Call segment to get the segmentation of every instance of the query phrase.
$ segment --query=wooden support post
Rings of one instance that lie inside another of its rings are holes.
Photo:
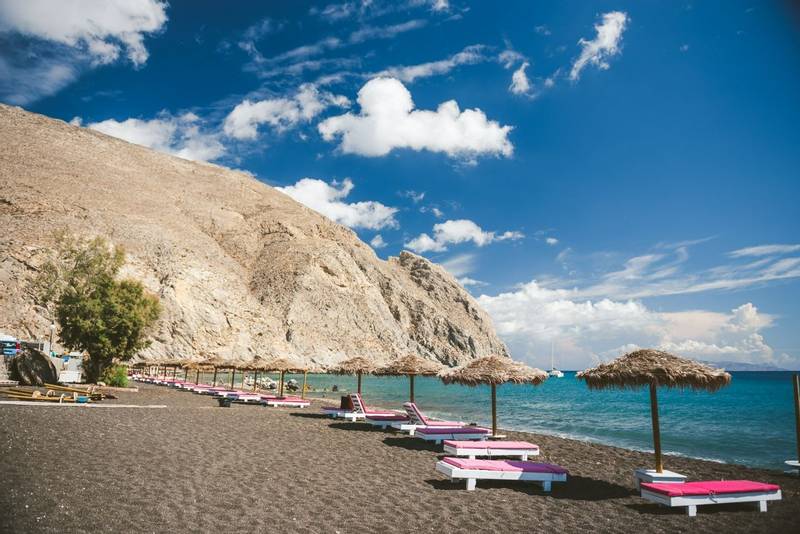
[[[410,385],[410,402],[415,402],[414,389],[414,383],[415,375],[411,374],[413,375],[409,375]]]
[[[657,390],[656,382],[650,383],[650,391],[651,411],[653,434],[653,439],[656,463],[656,473],[662,473],[663,471],[659,419],[658,411]]]
[[[200,369],[199,366],[196,370],[196,373],[195,384],[199,384],[200,383],[199,378],[200,380]]]
[[[281,371],[279,381],[280,379],[279,396],[281,399],[284,395],[284,371]]]
[[[304,371],[304,376],[302,389],[301,398],[304,399],[305,399],[306,386],[307,382],[307,378],[308,370]]]
[[[800,460],[800,375],[796,374],[793,377],[793,382],[794,400],[795,408],[796,428],[797,450],[798,454],[797,459]]]
[[[491,394],[492,416],[492,436],[497,436],[497,421],[496,398],[496,384],[492,383],[491,386]]]
[[[215,387],[216,385],[217,373],[218,371],[216,366],[214,366],[213,376],[212,381],[212,387]]]
[[[254,373],[254,380],[253,387],[253,391],[256,391],[257,389],[258,370],[257,369]]]
[[[234,386],[235,374],[236,370],[235,368],[231,368],[231,376],[230,389],[233,390]]]
[[[357,390],[358,394],[361,394],[362,378],[362,373],[359,371],[357,374]]]

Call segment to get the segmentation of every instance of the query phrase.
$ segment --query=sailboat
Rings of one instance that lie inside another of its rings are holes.
[[[564,373],[556,368],[554,364],[553,343],[551,341],[551,369],[548,374],[551,377],[560,378],[564,377]]]

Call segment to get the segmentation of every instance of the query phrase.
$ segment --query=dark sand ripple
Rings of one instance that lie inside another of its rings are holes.
[[[794,532],[800,524],[800,481],[781,473],[674,457],[667,458],[667,466],[697,479],[743,478],[779,483],[784,489],[784,501],[770,504],[768,514],[759,514],[751,505],[703,507],[692,520],[681,511],[664,509],[640,500],[633,489],[632,470],[653,463],[649,454],[552,437],[509,433],[509,439],[528,439],[542,446],[542,460],[566,466],[571,474],[568,484],[554,484],[552,494],[543,494],[539,485],[480,481],[476,492],[465,492],[463,483],[452,484],[433,470],[440,453],[434,446],[402,436],[316,416],[314,410],[272,409],[249,406],[220,409],[212,399],[145,385],[139,393],[121,394],[120,403],[169,405],[166,409],[97,409],[0,406],[0,532],[215,532],[220,531],[353,533],[374,532],[578,532]]]

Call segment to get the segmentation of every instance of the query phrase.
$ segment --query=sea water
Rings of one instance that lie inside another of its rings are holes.
[[[665,453],[766,468],[783,469],[785,460],[797,457],[796,447],[791,372],[732,372],[732,384],[715,393],[660,388],[658,393],[662,446]],[[539,386],[505,384],[497,389],[498,427],[505,429],[535,432],[590,441],[637,450],[652,451],[652,430],[648,389],[592,391],[570,371],[562,378],[551,378]],[[490,390],[488,386],[470,387],[444,384],[436,377],[416,377],[415,400],[423,410],[433,416],[487,425],[491,423]],[[397,409],[409,398],[408,378],[364,376],[361,390],[368,404]],[[308,375],[308,385],[318,390],[309,395],[338,399],[340,394],[356,389],[356,377],[328,375]],[[333,385],[337,385],[342,393],[330,392]],[[286,376],[302,382],[302,375]]]

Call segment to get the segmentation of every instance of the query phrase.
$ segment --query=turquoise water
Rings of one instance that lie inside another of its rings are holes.
[[[662,447],[666,453],[782,470],[784,460],[797,457],[796,451],[791,373],[777,372],[734,372],[731,385],[716,393],[659,389]],[[498,424],[501,428],[550,434],[586,440],[638,450],[653,450],[648,392],[644,389],[635,391],[591,391],[569,371],[564,378],[548,380],[539,387],[506,385],[498,387]],[[416,378],[415,399],[422,409],[438,417],[490,424],[490,391],[488,387],[445,386],[437,378]],[[363,379],[363,393],[368,403],[398,409],[408,396],[408,379],[403,377],[369,377]],[[347,376],[308,375],[308,383],[315,388],[330,388],[334,383],[347,390],[355,390],[356,378]],[[338,398],[338,394],[316,392],[309,395]],[[302,381],[302,375],[288,377]]]

